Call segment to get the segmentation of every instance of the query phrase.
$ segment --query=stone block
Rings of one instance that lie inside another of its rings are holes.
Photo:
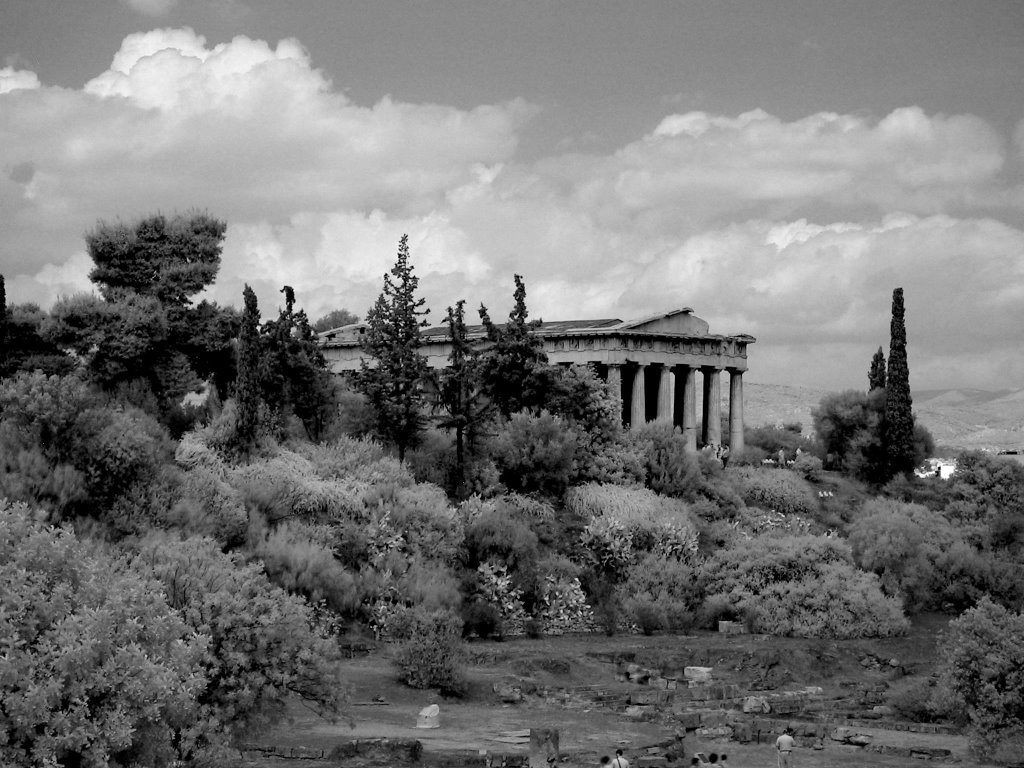
[[[688,666],[684,668],[684,677],[688,680],[703,682],[710,681],[712,677],[713,667]]]
[[[743,713],[768,713],[771,709],[767,698],[762,696],[748,696],[743,699],[742,707]]]
[[[713,711],[709,712],[704,712],[700,714],[700,726],[703,728],[713,728],[725,725],[727,721],[727,714],[722,711]]]
[[[872,737],[867,734],[859,734],[859,733],[848,738],[847,743],[862,747],[866,746],[872,742]]]
[[[732,724],[733,734],[733,738],[740,743],[747,743],[751,741],[753,737],[751,724],[746,722],[735,722]]]
[[[845,726],[839,726],[834,728],[830,735],[830,740],[841,742],[845,742],[852,736],[856,734],[856,731],[852,728]]]
[[[689,711],[675,713],[674,718],[680,727],[686,730],[694,730],[701,725],[701,713]]]
[[[637,768],[662,768],[668,764],[667,758],[662,755],[646,755],[637,758],[636,764]]]

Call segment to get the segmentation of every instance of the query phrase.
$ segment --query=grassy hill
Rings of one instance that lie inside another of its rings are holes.
[[[1024,389],[993,391],[974,389],[917,390],[912,393],[916,418],[930,430],[939,446],[964,449],[1005,450],[1024,450]],[[806,435],[813,431],[812,411],[828,391],[804,387],[768,384],[744,381],[745,422],[751,426],[798,422],[802,424]]]

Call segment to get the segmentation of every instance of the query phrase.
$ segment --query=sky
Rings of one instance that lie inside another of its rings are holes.
[[[311,0],[5,0],[0,6],[0,262],[9,304],[33,302],[47,308],[59,297],[92,290],[84,235],[99,223],[202,210],[228,223],[220,273],[203,298],[239,307],[246,282],[257,292],[263,317],[276,316],[287,283],[312,320],[341,307],[362,316],[373,303],[406,232],[421,292],[436,324],[460,298],[500,319],[511,309],[515,273],[524,276],[532,318],[636,318],[689,306],[719,334],[751,334],[746,381],[830,389],[866,389],[871,356],[880,345],[888,354],[891,291],[904,288],[911,388],[1024,389],[1024,3],[1014,0],[807,0],[743,1]]]

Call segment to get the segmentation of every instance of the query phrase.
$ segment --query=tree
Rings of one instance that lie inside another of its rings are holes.
[[[170,220],[159,214],[141,219],[133,224],[99,222],[94,230],[86,235],[87,250],[95,265],[89,276],[105,299],[113,301],[128,293],[155,297],[163,306],[184,308],[193,297],[213,282],[219,269],[222,244],[227,224],[202,213],[193,212],[188,215],[178,215]]]
[[[553,374],[548,366],[541,339],[534,332],[541,321],[528,321],[528,311],[526,305],[526,288],[521,276],[517,274],[514,278],[516,287],[514,294],[515,305],[509,316],[509,321],[503,327],[493,323],[485,306],[481,305],[479,313],[491,347],[483,354],[483,364],[486,387],[500,413],[506,418],[519,411],[528,410],[536,415],[545,405]]]
[[[4,276],[0,273],[0,375],[2,375],[6,367],[7,355],[7,324],[8,326],[5,280]]]
[[[237,410],[237,447],[244,452],[250,451],[255,442],[260,425],[261,385],[261,366],[262,356],[259,332],[259,320],[260,316],[256,295],[247,283],[243,291],[244,310],[242,316],[238,347],[237,377],[235,387],[235,395]]]
[[[0,765],[17,767],[60,766],[144,765],[156,768],[174,763],[197,720],[197,696],[208,683],[200,664],[206,639],[194,633],[167,603],[159,583],[131,569],[123,558],[77,539],[72,531],[35,524],[28,507],[0,502],[0,645]]]
[[[999,761],[1005,756],[1019,757],[1024,741],[1024,615],[1010,611],[984,597],[977,605],[952,622],[941,646],[945,662],[941,683],[944,690],[961,703],[969,719],[972,739],[981,756]]]
[[[869,392],[879,389],[885,389],[886,385],[886,363],[882,347],[879,347],[872,359],[869,374]]]
[[[455,488],[458,495],[465,482],[466,448],[473,454],[482,428],[492,415],[493,405],[484,392],[480,355],[469,339],[465,323],[464,300],[459,300],[454,308],[447,307],[447,319],[452,348],[449,358],[449,367],[439,374],[439,404],[448,415],[438,423],[442,428],[456,431],[456,447]]]
[[[316,320],[312,325],[312,329],[318,333],[359,322],[359,317],[345,308],[334,310]]]
[[[378,436],[396,445],[400,461],[404,461],[406,450],[416,445],[424,426],[422,381],[428,370],[427,359],[419,352],[421,320],[429,311],[424,309],[425,299],[415,296],[419,281],[409,260],[408,235],[402,235],[395,265],[384,277],[384,289],[367,315],[368,326],[362,342],[363,349],[374,362],[363,361],[356,381],[357,387],[366,397],[375,415],[375,428]]]
[[[887,374],[883,440],[890,477],[898,474],[909,475],[915,467],[914,424],[907,357],[903,289],[897,287],[893,292],[890,334],[890,349]]]
[[[269,583],[260,563],[245,564],[239,555],[224,554],[213,540],[195,537],[183,540],[168,535],[152,534],[143,541],[132,566],[157,579],[169,604],[178,611],[190,629],[209,638],[198,666],[206,682],[197,694],[201,725],[192,736],[192,756],[233,743],[282,718],[288,698],[294,696],[325,715],[337,714],[348,693],[341,674],[339,644],[317,620],[305,600]]]
[[[264,398],[269,407],[282,416],[288,410],[301,420],[310,439],[319,440],[331,418],[334,401],[331,377],[319,344],[303,310],[295,311],[295,294],[292,287],[286,285],[281,290],[285,295],[285,306],[276,321],[268,321],[262,330],[264,346],[268,364],[264,381]]]
[[[89,276],[99,289],[100,296],[83,295],[57,302],[42,330],[49,341],[73,350],[83,359],[94,378],[104,389],[121,393],[142,386],[155,396],[154,409],[169,422],[187,392],[200,390],[204,376],[218,375],[222,383],[231,376],[219,368],[230,357],[224,354],[233,337],[232,310],[220,310],[213,305],[192,307],[193,297],[213,282],[218,270],[226,224],[204,214],[194,213],[171,218],[156,214],[131,224],[101,222],[86,235],[87,249],[95,265]],[[229,315],[228,322],[219,322],[220,312]],[[146,399],[135,398],[138,405]]]

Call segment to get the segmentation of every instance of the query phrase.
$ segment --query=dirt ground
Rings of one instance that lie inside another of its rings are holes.
[[[716,680],[741,682],[764,673],[765,660],[782,688],[820,684],[828,697],[856,684],[892,677],[891,669],[868,669],[860,662],[866,656],[898,660],[903,675],[928,674],[933,670],[936,631],[945,619],[923,619],[909,637],[885,641],[813,641],[701,633],[683,636],[585,636],[471,643],[470,692],[464,699],[446,699],[431,691],[417,691],[397,683],[385,649],[347,662],[352,701],[342,721],[329,724],[296,705],[289,720],[260,740],[263,744],[331,750],[336,744],[354,739],[387,738],[419,739],[426,760],[449,754],[525,754],[528,749],[515,735],[534,727],[558,728],[563,765],[596,766],[600,756],[621,747],[634,764],[648,746],[662,744],[673,737],[673,727],[634,720],[624,714],[580,700],[566,705],[530,695],[517,704],[502,704],[492,690],[492,683],[511,676],[529,677],[542,686],[567,690],[580,685],[632,686],[615,682],[613,658],[628,658],[644,666],[680,663],[714,667]],[[793,763],[801,768],[905,767],[910,758],[875,753],[825,740],[825,749],[799,748]],[[773,744],[741,744],[728,740],[701,740],[691,731],[686,737],[687,759],[695,751],[726,753],[733,768],[762,768],[777,764]],[[859,732],[873,735],[873,743],[907,747],[923,746],[951,750],[953,763],[974,766],[964,736],[922,734],[878,728],[858,728]],[[290,760],[267,758],[242,763],[263,768],[291,768],[333,765],[333,761]],[[432,703],[440,706],[439,728],[416,729],[418,712]],[[944,762],[912,759],[914,765],[940,765]],[[347,767],[359,761],[344,760]]]

